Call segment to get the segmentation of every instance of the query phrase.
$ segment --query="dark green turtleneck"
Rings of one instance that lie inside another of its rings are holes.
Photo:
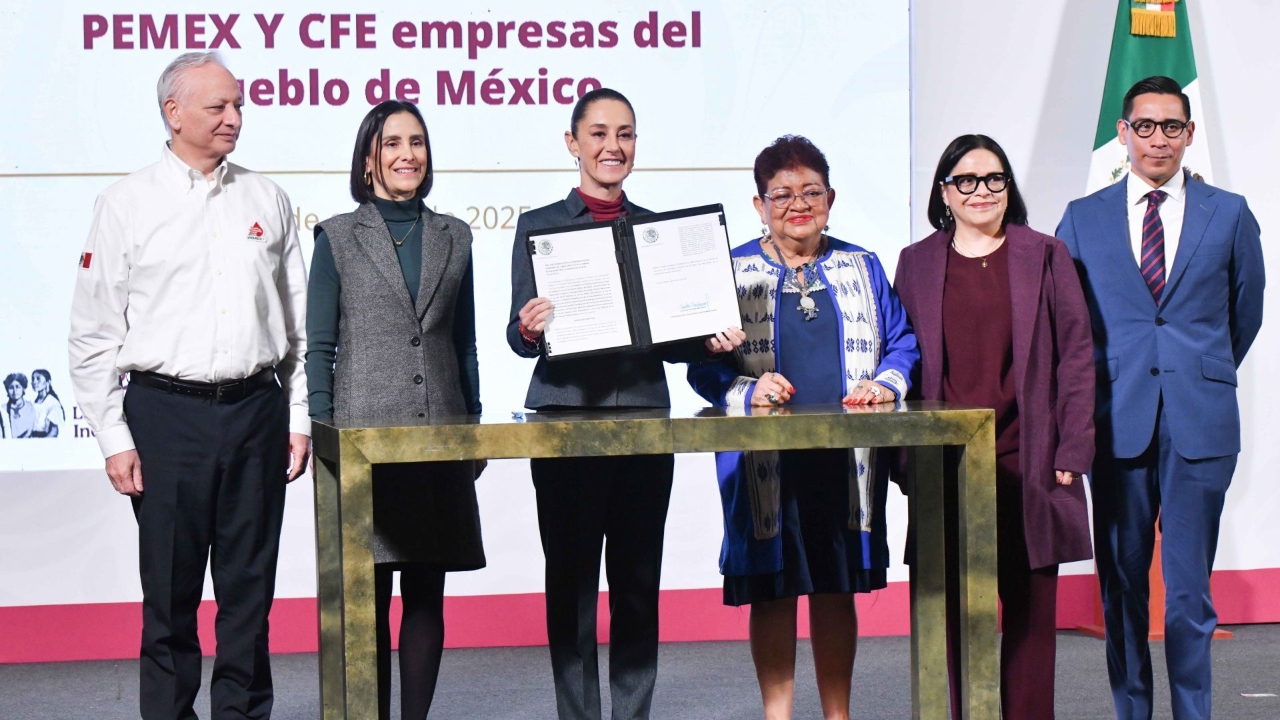
[[[337,354],[341,282],[327,234],[322,229],[316,235],[309,280],[307,311],[307,350],[305,363],[308,386],[310,416],[316,419],[330,419],[333,415],[333,369]],[[421,200],[394,201],[375,198],[374,203],[395,240],[404,241],[394,248],[411,300],[416,304],[421,278],[422,256],[422,223],[418,222],[423,208]],[[453,325],[453,338],[457,354],[463,397],[469,413],[480,414],[479,375],[475,336],[474,285],[470,264],[459,289]]]

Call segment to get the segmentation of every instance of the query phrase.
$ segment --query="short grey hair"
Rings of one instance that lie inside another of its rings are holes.
[[[214,64],[226,69],[226,66],[217,52],[189,52],[181,55],[171,62],[161,74],[157,84],[157,98],[159,107],[166,129],[170,129],[164,106],[167,99],[174,98],[180,102],[186,98],[189,89],[185,80],[186,71],[207,65]]]

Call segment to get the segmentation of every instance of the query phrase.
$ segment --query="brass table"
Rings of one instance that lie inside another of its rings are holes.
[[[854,409],[825,405],[753,410],[750,414],[715,407],[692,412],[657,410],[558,412],[425,420],[416,426],[395,426],[314,424],[315,486],[322,712],[324,720],[377,718],[371,471],[372,464],[476,459],[529,458],[858,447],[909,447],[911,522],[916,534],[916,579],[911,588],[912,715],[921,720],[946,720],[949,705],[945,640],[943,498],[944,446],[959,446],[959,539],[961,614],[961,683],[965,720],[997,720],[998,706],[994,414],[992,410],[955,407],[940,403],[910,403]]]

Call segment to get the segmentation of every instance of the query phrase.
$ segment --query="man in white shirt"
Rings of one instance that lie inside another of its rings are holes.
[[[157,99],[170,135],[159,162],[125,177],[98,196],[91,230],[79,263],[69,339],[71,376],[76,398],[103,451],[108,476],[117,491],[131,497],[138,524],[143,608],[140,703],[143,720],[195,719],[192,707],[201,682],[201,656],[196,619],[208,558],[218,603],[217,648],[210,689],[212,716],[218,718],[269,718],[273,698],[268,652],[268,615],[272,602],[286,484],[302,474],[310,449],[304,368],[305,270],[288,197],[270,180],[225,161],[240,135],[242,97],[237,83],[214,53],[188,53],[177,58],[160,76]]]
[[[1139,81],[1126,93],[1116,132],[1128,149],[1131,171],[1122,182],[1070,203],[1057,232],[1076,260],[1091,313],[1097,369],[1096,454],[1091,480],[1094,507],[1095,553],[1104,608],[1108,669],[1118,720],[1149,720],[1152,715],[1152,667],[1149,649],[1148,573],[1152,562],[1157,516],[1162,528],[1162,560],[1166,591],[1165,647],[1173,715],[1180,720],[1207,720],[1211,715],[1211,640],[1217,620],[1209,588],[1223,506],[1241,445],[1236,372],[1261,327],[1265,279],[1259,226],[1243,197],[1206,184],[1183,170],[1182,158],[1195,133],[1188,98],[1174,79],[1158,76]]]

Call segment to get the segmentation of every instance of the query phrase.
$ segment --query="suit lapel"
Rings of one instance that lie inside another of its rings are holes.
[[[1114,268],[1116,281],[1125,293],[1141,293],[1150,299],[1151,293],[1142,274],[1131,245],[1128,213],[1127,186],[1127,176],[1097,195],[1100,205],[1097,220],[1100,227],[1093,233],[1080,233],[1081,237],[1093,236],[1099,238],[1101,245],[1099,249],[1106,259],[1103,267]]]
[[[1183,222],[1177,253],[1167,278],[1166,287],[1161,297],[1161,306],[1166,304],[1169,297],[1175,293],[1191,259],[1199,246],[1216,209],[1216,204],[1211,198],[1214,190],[1205,184],[1187,177],[1185,188],[1185,206]]]
[[[941,380],[943,368],[943,329],[942,324],[944,287],[947,262],[947,252],[951,236],[949,232],[940,230],[922,241],[919,251],[919,264],[916,277],[912,277],[912,285],[918,297],[919,319],[927,322],[920,322],[914,329],[920,339],[919,346],[928,357],[923,358],[922,368],[929,369],[929,376],[920,378],[927,397],[939,397],[941,393]]]
[[[1006,241],[1009,245],[1008,260],[1012,331],[1013,359],[1016,387],[1024,387],[1036,320],[1039,312],[1039,299],[1043,280],[1046,245],[1030,236],[1027,228],[1010,224],[1006,230]]]
[[[422,212],[421,220],[423,227],[421,272],[415,315],[419,322],[424,316],[449,264],[453,247],[453,238],[446,221],[425,208]]]
[[[355,213],[357,224],[355,236],[358,243],[388,284],[407,312],[414,313],[414,308],[393,245],[391,236],[381,215],[372,203],[364,203],[358,207]]]

